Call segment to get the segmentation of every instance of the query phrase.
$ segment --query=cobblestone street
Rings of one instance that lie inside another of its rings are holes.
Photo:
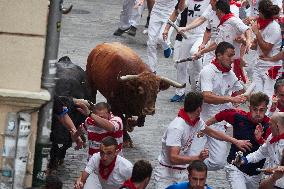
[[[135,38],[125,34],[120,37],[113,36],[113,32],[117,29],[118,25],[120,12],[122,7],[122,0],[70,0],[65,0],[63,5],[68,6],[73,3],[73,10],[68,15],[63,15],[58,58],[66,55],[70,57],[73,62],[85,69],[87,58],[90,51],[97,45],[104,42],[121,42],[134,50],[147,63],[146,45],[147,36],[142,33],[146,21],[147,13],[147,9],[144,13],[139,26]],[[157,158],[161,148],[161,138],[164,131],[172,119],[176,116],[179,109],[183,103],[172,103],[168,101],[174,94],[175,89],[171,87],[168,91],[163,91],[158,94],[156,105],[156,114],[152,116],[147,116],[145,126],[140,128],[136,127],[131,134],[135,147],[131,149],[124,149],[124,154],[127,159],[134,163],[136,160],[143,159],[149,160],[153,166],[157,165]],[[69,148],[64,164],[58,169],[58,174],[64,183],[64,188],[72,188],[76,178],[84,168],[87,156],[87,150],[76,151]],[[157,74],[169,77],[170,78],[176,80],[176,72],[171,58],[165,59],[162,55],[162,51],[159,49],[159,62]],[[221,170],[216,172],[209,172],[207,183],[215,189],[229,188],[228,184],[225,179],[225,171]],[[97,102],[105,99],[101,95],[97,95]],[[148,188],[151,189],[151,182]]]

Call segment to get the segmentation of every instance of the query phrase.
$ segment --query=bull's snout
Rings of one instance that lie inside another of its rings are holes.
[[[155,114],[155,108],[145,108],[142,110],[142,114],[145,115],[151,115]]]

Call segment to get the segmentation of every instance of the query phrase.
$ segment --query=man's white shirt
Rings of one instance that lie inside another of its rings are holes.
[[[243,89],[243,87],[232,70],[228,72],[224,73],[218,70],[214,64],[208,64],[201,70],[198,83],[197,85],[197,89],[201,92],[207,91],[219,96],[231,96],[232,93],[239,90]],[[203,103],[202,111],[201,113],[201,117],[203,120],[207,120],[219,112],[225,109],[233,108],[232,104],[230,103],[218,104],[213,104]]]
[[[267,158],[268,164],[269,162],[268,167],[276,167],[280,165],[282,158],[282,152],[284,148],[284,139],[282,139],[279,141],[272,144],[270,144],[270,140],[272,139],[272,133],[267,139],[265,143],[261,146],[260,146],[258,150],[254,152],[247,155],[246,157],[248,161],[248,163],[255,163],[265,158]],[[276,183],[276,186],[283,188],[284,188],[284,176],[281,180],[280,178]]]
[[[203,120],[201,119],[193,126],[188,125],[185,121],[185,120],[180,117],[176,117],[170,124],[166,130],[162,138],[162,149],[161,153],[158,158],[158,161],[162,164],[171,166],[168,153],[168,147],[180,147],[180,155],[184,156],[189,155],[189,152],[190,148],[194,135],[196,135],[200,130],[204,130],[206,125],[205,124]],[[188,166],[186,165],[173,165],[176,167],[185,168]]]
[[[275,21],[273,21],[265,27],[261,32],[261,35],[264,41],[271,44],[274,44],[271,51],[269,52],[267,56],[271,57],[279,53],[281,44],[281,39],[282,41],[281,34],[281,30],[280,25]],[[257,66],[262,67],[281,66],[282,64],[282,60],[274,62],[270,61],[264,61],[260,59],[259,58],[257,65]],[[257,50],[259,56],[263,54],[259,46],[258,45]]]
[[[225,21],[223,24],[218,27],[218,34],[216,40],[215,39],[216,44],[220,44],[219,43],[224,41],[232,44],[235,48],[235,57],[239,58],[240,56],[240,44],[236,42],[235,41],[236,38],[241,35],[245,33],[245,31],[249,29],[249,27],[243,23],[243,21],[239,18],[234,16]]]
[[[115,166],[112,172],[109,176],[107,180],[102,179],[99,173],[99,164],[101,157],[100,158],[100,153],[95,153],[90,159],[85,169],[86,172],[90,174],[95,173],[99,178],[102,188],[103,189],[118,189],[125,181],[131,177],[133,166],[131,162],[124,158],[119,155],[117,157],[115,164]]]
[[[193,0],[187,0],[186,6],[188,7],[187,20],[187,24],[189,24],[194,20],[199,17],[203,15],[203,14],[207,9],[210,4],[210,0],[195,1]],[[201,25],[195,28],[188,31],[187,34],[188,35],[198,35],[203,36],[204,32],[206,28],[207,22],[206,22]]]

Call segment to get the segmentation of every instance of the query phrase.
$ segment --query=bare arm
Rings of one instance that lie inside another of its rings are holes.
[[[204,98],[204,102],[208,103],[209,104],[222,104],[231,102],[234,103],[244,103],[247,99],[246,97],[242,95],[234,96],[235,97],[229,96],[221,96],[217,95],[210,91],[205,91],[203,92],[202,93]]]
[[[284,175],[284,166],[280,166],[275,169],[273,175],[261,181],[261,183],[259,189],[272,189],[276,188],[274,186],[277,180],[283,177]]]
[[[202,132],[218,140],[229,142],[236,145],[239,149],[243,151],[250,150],[250,149],[252,146],[249,140],[238,140],[230,136],[223,133],[224,132],[217,131],[207,126],[206,126],[204,130],[202,130]]]
[[[212,117],[208,120],[206,121],[206,125],[209,126],[214,124],[218,122],[215,117],[216,116]]]
[[[67,113],[62,116],[58,116],[59,121],[68,129],[72,137],[73,141],[75,141],[76,145],[78,145],[74,148],[76,149],[78,149],[82,148],[83,144],[83,142],[80,136],[80,135],[77,134],[77,130],[73,122]]]
[[[284,51],[279,52],[277,55],[276,55],[272,57],[260,57],[260,59],[267,61],[276,61],[283,60],[284,58]]]
[[[261,35],[260,31],[259,30],[256,22],[251,22],[251,26],[252,24],[251,28],[253,32],[254,32],[256,37],[257,43],[264,55],[267,56],[272,49],[273,48],[273,44],[265,42]]]
[[[90,174],[85,171],[83,171],[80,176],[77,180],[74,185],[74,189],[83,189],[84,187],[84,185],[89,175]]]
[[[206,18],[202,16],[198,17],[195,19],[189,24],[185,27],[182,28],[181,26],[180,30],[184,32],[195,28],[199,26],[205,22],[206,20]]]
[[[97,126],[102,128],[108,131],[114,131],[115,127],[114,126],[109,120],[102,118],[98,116],[93,113],[90,115],[91,117],[94,121]],[[76,104],[78,107],[77,109],[83,114],[87,116],[91,113],[89,112],[91,112],[86,104],[86,103],[79,101],[80,102],[76,102]]]
[[[179,155],[180,151],[180,147],[172,146],[166,148],[168,148],[169,159],[171,163],[171,164],[176,165],[184,165],[190,163],[191,161],[198,160],[203,160],[207,158],[208,156],[208,150],[202,150],[200,154],[197,156],[185,156]]]

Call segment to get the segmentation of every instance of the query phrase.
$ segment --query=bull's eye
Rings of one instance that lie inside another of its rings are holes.
[[[139,86],[137,89],[137,93],[140,94],[144,94],[144,90],[143,87]]]

